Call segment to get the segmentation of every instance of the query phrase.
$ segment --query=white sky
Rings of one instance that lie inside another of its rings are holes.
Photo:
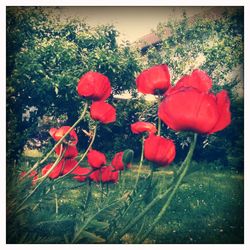
[[[63,17],[67,17],[71,16],[75,17],[86,18],[87,23],[92,26],[103,24],[113,24],[117,29],[121,33],[118,41],[125,40],[132,42],[145,35],[151,32],[151,30],[155,28],[159,22],[167,21],[171,19],[181,19],[184,9],[189,17],[212,7],[166,7],[168,6],[156,7],[152,6],[146,7],[103,7],[93,7],[79,6],[77,7],[60,7],[60,15]]]

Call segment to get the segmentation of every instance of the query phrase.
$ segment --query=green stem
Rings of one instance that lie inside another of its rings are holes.
[[[196,143],[197,139],[197,134],[195,134],[194,137],[194,139],[190,147],[190,149],[186,158],[187,158],[187,160],[184,168],[182,173],[181,173],[179,178],[174,187],[164,206],[163,206],[161,210],[153,222],[148,229],[145,234],[140,237],[136,243],[143,242],[146,238],[151,232],[153,230],[155,226],[160,220],[165,213],[169,206],[181,183],[187,172],[190,165],[191,159],[192,158]]]
[[[89,179],[88,184],[88,188],[85,202],[84,207],[84,212],[86,210],[91,199],[91,194],[92,194],[91,190],[92,192],[91,186],[91,182]]]
[[[78,231],[75,235],[71,243],[76,243],[78,239],[78,238],[82,232],[89,224],[95,217],[105,210],[111,207],[117,203],[121,202],[122,200],[121,198],[114,201],[114,202],[107,206],[102,208],[93,215],[94,216],[89,217],[89,218],[84,224]]]
[[[142,138],[142,145],[141,152],[141,156],[139,164],[137,177],[136,182],[134,187],[134,191],[136,191],[137,185],[140,177],[142,165],[144,157],[144,135]]]
[[[92,139],[88,147],[80,159],[76,164],[69,172],[62,176],[56,179],[56,181],[58,181],[62,179],[63,178],[64,178],[70,174],[78,167],[81,162],[86,156],[88,152],[91,148],[96,136],[96,134],[97,126],[95,126]]]
[[[159,195],[154,198],[146,207],[142,212],[138,215],[119,233],[117,237],[118,239],[122,238],[123,235],[135,225],[138,221],[142,219],[144,215],[148,212],[162,199],[168,194],[171,189],[170,187],[163,195]]]
[[[148,204],[142,212],[138,215],[119,233],[117,237],[118,239],[122,238],[123,235],[127,233],[128,229],[129,230],[148,212],[161,200],[165,199],[173,188],[174,187],[169,187],[165,192],[158,195]],[[187,163],[187,160],[189,157],[190,161],[193,153],[196,142],[197,136],[197,134],[195,134],[194,141],[190,147],[190,148],[185,160],[183,161]],[[179,185],[185,174],[185,172],[183,176],[182,174],[179,180]],[[151,172],[150,176],[152,174]],[[187,165],[189,165],[188,163]]]
[[[55,195],[55,213],[58,214],[58,197],[56,192]],[[55,190],[55,186],[54,185],[52,186],[53,190]]]
[[[23,200],[19,206],[18,205],[17,211],[19,211],[19,210],[24,203],[32,196],[39,187],[45,180],[49,175],[55,168],[61,160],[63,157],[65,153],[66,149],[62,152],[63,146],[61,145],[60,153],[59,153],[58,157],[47,173],[43,176],[41,182],[32,190],[30,194],[28,194],[24,200]]]
[[[158,117],[158,130],[157,135],[160,135],[161,133],[161,120],[159,116]],[[161,102],[161,98],[159,94],[158,97],[158,109],[160,104]]]
[[[87,110],[88,104],[87,102],[84,106],[83,112],[82,113],[78,119],[70,128],[64,135],[54,146],[45,156],[45,157],[37,161],[33,166],[22,178],[22,179],[29,175],[32,171],[36,169],[39,165],[44,163],[54,151],[57,146],[63,142],[63,141],[66,137],[80,122],[84,117]]]

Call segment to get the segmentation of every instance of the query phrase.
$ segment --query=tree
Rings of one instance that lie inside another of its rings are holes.
[[[81,75],[91,70],[101,72],[110,78],[114,93],[120,93],[125,90],[130,90],[134,88],[134,75],[139,69],[138,53],[132,49],[125,43],[120,46],[117,45],[116,40],[118,33],[113,26],[100,26],[92,28],[82,21],[75,19],[61,20],[56,16],[51,15],[42,8],[23,8],[9,7],[7,10],[7,70],[8,74],[7,79],[7,137],[8,159],[16,158],[22,150],[28,138],[37,137],[38,133],[37,128],[39,120],[45,115],[56,118],[63,114],[68,125],[72,124],[81,110],[83,100],[78,97],[76,90],[77,83]],[[26,118],[23,116],[26,112]]]

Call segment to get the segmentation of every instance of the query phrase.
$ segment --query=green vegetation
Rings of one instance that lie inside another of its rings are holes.
[[[86,223],[85,227],[74,242],[81,243],[110,243],[106,239],[114,226],[111,219],[121,215],[124,211],[123,202],[130,204],[129,198],[125,196],[134,186],[137,174],[136,165],[132,169],[123,174],[121,181],[117,184],[102,187],[98,184],[92,184],[92,195],[88,195],[88,183],[81,183],[68,179],[58,183],[48,180],[29,202],[22,207],[15,217],[10,217],[7,225],[8,243],[72,243],[80,229]],[[169,209],[155,229],[146,240],[145,243],[243,243],[243,206],[244,202],[243,191],[243,174],[236,171],[218,170],[218,166],[210,164],[209,169],[207,164],[199,164],[192,162],[191,169],[181,186]],[[158,192],[165,189],[170,181],[177,166],[173,166],[155,173],[153,178],[154,188],[150,190],[149,196],[153,196]],[[150,224],[164,203],[160,203],[155,207],[122,238],[122,243],[133,243],[133,239],[144,224]],[[141,208],[137,203],[132,203],[131,207],[122,215],[123,220],[115,227],[118,231],[122,229],[126,221],[138,214]],[[13,197],[13,190],[9,190],[9,207],[25,190],[13,188],[17,192]],[[142,189],[146,183],[146,178],[149,174],[149,168],[144,165],[139,185]],[[101,211],[91,223],[87,224],[88,218]],[[52,186],[56,187],[58,207],[58,214],[56,210],[55,191]],[[144,196],[144,201],[146,205],[149,197]],[[12,179],[11,183],[16,183],[16,179]],[[106,210],[100,211],[106,206]],[[26,189],[31,184],[26,185]],[[11,216],[13,211],[9,211]]]

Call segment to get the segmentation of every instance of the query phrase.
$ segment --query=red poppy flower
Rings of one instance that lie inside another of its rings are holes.
[[[136,122],[132,124],[131,125],[131,129],[134,134],[137,134],[145,132],[154,133],[157,131],[156,126],[148,122],[142,122],[138,121],[140,122]]]
[[[159,166],[163,166],[168,165],[174,160],[176,153],[175,145],[172,140],[168,139],[165,138],[161,136],[157,136],[153,134],[151,134],[146,140],[145,138],[144,147],[144,155],[146,159],[155,163],[159,165]]]
[[[128,168],[132,167],[131,166],[131,164],[128,164],[125,166],[122,159],[123,159],[123,156],[124,152],[120,152],[116,153],[111,163],[111,164],[114,168],[116,170],[124,170],[125,167]]]
[[[38,177],[38,175],[37,171],[33,170],[28,176],[28,177],[32,178],[32,185],[35,185],[37,181]],[[25,176],[27,172],[23,171],[24,172],[21,172],[19,176],[22,177],[24,177]]]
[[[87,155],[87,160],[89,164],[92,168],[99,168],[104,165],[106,164],[106,158],[105,154],[102,153],[96,150],[90,150]]]
[[[215,95],[208,92],[211,88],[211,79],[207,76],[205,72],[196,70],[189,76],[184,77],[171,89],[167,92],[165,98],[160,105],[158,112],[158,114],[162,121],[172,129],[176,131],[190,130],[199,133],[203,133],[210,134],[223,129],[231,123],[230,102],[227,92],[224,90]]]
[[[97,170],[96,170],[89,175],[89,177],[92,181],[96,182],[100,182],[101,176],[101,170],[99,169]]]
[[[74,159],[67,159],[63,160],[65,159],[61,160],[65,162],[64,163],[62,166],[61,170],[61,174],[65,175],[65,174],[69,173],[77,164],[79,162]],[[76,170],[77,172],[79,168],[81,168],[79,165],[72,173],[73,174]]]
[[[120,152],[116,153],[111,163],[112,166],[117,170],[124,170],[124,164],[122,160],[123,154],[123,152]]]
[[[95,171],[89,176],[92,181],[98,182],[102,181],[103,183],[110,182],[116,183],[118,181],[119,177],[119,173],[111,166],[104,166],[106,167],[102,167],[102,168]]]
[[[69,126],[63,126],[59,128],[51,128],[49,132],[52,137],[55,141],[59,141],[67,132],[71,127]],[[65,142],[70,145],[73,146],[77,144],[78,140],[77,134],[76,134],[75,130],[72,130],[69,134],[69,137],[68,141],[66,136],[65,141]]]
[[[102,74],[97,72],[94,72],[90,71],[83,75],[80,79],[78,83],[77,90],[79,95],[86,98],[90,99],[94,101],[103,101],[107,99],[110,96],[111,92],[111,86],[108,78]]]
[[[145,70],[137,77],[136,82],[137,88],[139,92],[146,94],[163,94],[166,92],[170,85],[170,75],[169,70],[167,65],[163,64],[161,65],[157,65]]]
[[[75,179],[80,182],[83,182],[88,178],[91,171],[89,168],[81,167],[79,167],[73,171],[72,174],[77,175],[73,177]]]
[[[72,146],[66,145],[67,146],[63,146],[63,150],[63,152],[65,148],[64,147],[66,147],[66,150],[63,158],[73,158],[77,157],[78,153],[77,147],[76,146]],[[58,155],[60,154],[61,146],[62,145],[58,145],[55,149],[56,154]]]
[[[64,162],[64,160],[63,160],[58,163],[58,164],[52,171],[48,176],[50,179],[54,179],[58,178],[61,173]],[[42,169],[42,176],[46,175],[47,173],[51,168],[53,164],[54,163],[50,163],[48,164],[44,167]]]
[[[90,115],[93,120],[96,120],[101,122],[102,123],[107,124],[115,121],[116,119],[116,112],[115,108],[111,105],[107,103],[103,102],[93,102],[90,108]]]

